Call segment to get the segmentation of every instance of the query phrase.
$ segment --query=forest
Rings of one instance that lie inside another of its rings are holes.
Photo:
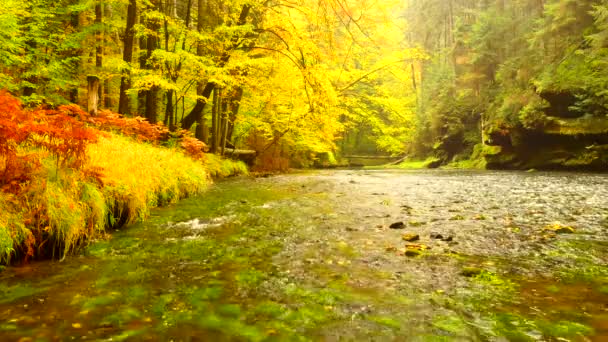
[[[603,341],[608,339],[608,206],[608,0],[0,0],[0,340],[39,341],[71,340],[280,341],[337,340],[490,341]]]
[[[605,1],[491,1],[487,0],[413,1],[300,1],[296,2],[214,1],[4,1],[1,14],[0,85],[30,107],[76,103],[90,110],[106,109],[128,116],[139,116],[172,129],[189,129],[214,152],[225,153],[226,147],[258,151],[259,169],[281,169],[331,163],[351,154],[405,156],[435,166],[449,164],[464,167],[528,169],[606,169],[606,83],[607,5]]]

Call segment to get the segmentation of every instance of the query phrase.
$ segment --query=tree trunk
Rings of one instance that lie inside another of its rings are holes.
[[[76,12],[71,14],[70,22],[71,26],[76,33],[79,29],[80,20],[79,13]],[[78,103],[78,86],[73,87],[75,88],[70,89],[69,94],[69,98],[70,102],[74,103]],[[80,68],[80,58],[73,58],[70,63],[74,74],[76,74]],[[80,51],[76,48],[74,48],[69,50],[69,57],[80,57]]]
[[[93,116],[97,116],[98,112],[99,92],[100,81],[99,77],[95,76],[87,76],[88,88],[88,93],[87,110],[89,114]]]
[[[107,108],[112,108],[112,103],[110,94],[111,94],[110,88],[111,88],[109,79],[106,77],[103,83],[103,103],[104,108],[109,109]],[[104,16],[107,18],[112,18],[112,5],[108,3],[104,4]],[[106,32],[106,28],[104,27],[103,33],[104,51],[102,52],[107,53],[108,47],[108,32]]]
[[[96,46],[96,69],[100,71],[103,66],[103,46],[104,42],[103,37],[103,22],[102,24],[103,10],[101,2],[100,0],[95,6],[95,17],[94,22],[97,27],[95,36]],[[100,83],[98,87],[98,99],[101,99],[103,96],[103,88]]]
[[[166,96],[167,98],[165,113],[164,124],[172,130],[173,130],[174,126],[174,107],[173,100],[175,92],[173,89],[167,90]]]
[[[139,54],[138,58],[140,69],[145,69],[146,67],[147,56],[145,52],[147,49],[147,39],[143,34],[139,39]],[[145,113],[146,96],[147,92],[146,90],[140,90],[138,93],[138,114],[140,115]],[[142,25],[145,23],[144,17],[141,14],[139,17],[139,24]]]
[[[210,152],[215,154],[217,150],[218,134],[219,130],[218,113],[220,109],[219,106],[219,91],[216,87],[213,92],[214,93],[213,97],[212,114],[211,139],[211,148]]]
[[[137,14],[137,0],[130,0],[127,11],[127,21],[123,43],[124,44],[123,57],[123,61],[124,61],[130,64],[132,62],[134,39],[134,27]],[[130,101],[126,91],[131,88],[130,77],[130,72],[127,72],[127,75],[123,75],[121,79],[119,103],[119,107],[118,112],[121,114],[131,115]]]
[[[149,122],[155,124],[158,120],[158,97],[159,87],[154,84],[146,93],[146,105],[145,116]],[[158,40],[155,34],[152,34],[147,36],[147,55],[146,62],[150,59],[153,53],[158,48]],[[157,18],[152,18],[147,20],[147,28],[156,34],[160,29],[160,24]],[[158,0],[156,1],[152,1],[153,9],[158,10]],[[151,66],[146,63],[146,68],[150,70]]]
[[[145,117],[149,122],[154,124],[157,122],[158,116],[157,109],[158,111],[158,92],[159,90],[157,86],[153,85],[146,93]],[[147,46],[146,61],[146,69],[151,69],[151,65],[147,64],[158,45],[158,40],[155,34],[152,34],[147,36],[146,42]],[[158,32],[160,25],[156,19],[148,19],[147,22],[146,27],[154,33]],[[152,1],[153,9],[156,9],[157,3],[154,1]]]
[[[152,86],[146,93],[146,109],[145,116],[148,121],[153,124],[156,124],[158,120],[158,94],[159,90],[158,86]]]
[[[203,96],[204,100],[199,100],[190,113],[186,116],[182,122],[182,128],[186,129],[190,129],[194,123],[199,122],[199,118],[203,113],[206,103],[215,87],[215,82],[208,82],[199,96]],[[239,37],[235,36],[232,40],[232,46],[225,51],[219,61],[218,67],[223,67],[229,60],[231,51],[238,47],[239,43]],[[251,5],[243,5],[237,25],[241,26],[245,24],[248,16],[251,9]],[[204,4],[204,0],[198,0],[199,10],[199,24],[202,30],[202,22],[201,18],[205,15],[202,6]]]
[[[230,113],[228,123],[228,131],[226,135],[226,142],[232,142],[232,137],[234,129],[234,122],[236,121],[236,117],[240,108],[240,103],[242,99],[243,93],[243,87],[238,87],[235,91],[234,96],[230,99],[229,111]]]

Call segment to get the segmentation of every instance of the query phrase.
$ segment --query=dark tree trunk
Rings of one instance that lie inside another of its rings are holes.
[[[71,25],[74,31],[78,31],[80,22],[79,13],[71,13]],[[78,86],[77,86],[69,90],[69,98],[70,102],[74,103],[78,103]],[[79,58],[74,58],[71,63],[72,68],[75,74],[80,67],[80,62]],[[79,49],[70,49],[69,56],[72,57],[79,57],[80,53]]]
[[[215,86],[214,82],[207,83],[199,96],[204,97],[204,100],[199,100],[190,113],[186,116],[182,122],[182,128],[186,129],[190,129],[193,124],[200,121],[199,117],[202,115],[206,104],[206,100],[208,100]],[[230,60],[230,52],[238,47],[240,43],[240,37],[236,36],[232,40],[232,46],[227,49],[221,57],[218,66],[222,67]],[[251,9],[251,5],[243,5],[237,25],[241,26],[244,25]],[[200,22],[204,12],[201,8],[201,4],[203,4],[204,0],[199,0],[199,20]]]
[[[242,99],[243,93],[243,87],[238,87],[235,91],[234,96],[230,100],[229,111],[228,130],[226,136],[226,142],[232,142],[232,137],[234,129],[234,123],[240,107],[240,103]]]
[[[124,39],[123,42],[124,46],[123,55],[123,62],[132,63],[134,39],[134,27],[137,14],[137,0],[130,0],[127,11],[127,21]],[[119,107],[118,112],[121,114],[131,114],[130,101],[126,92],[131,86],[129,74],[121,76],[121,79],[119,103]]]
[[[111,88],[109,79],[106,76],[103,83],[103,98],[104,108],[109,109],[107,108],[112,108],[112,103],[110,94],[111,94],[110,88]],[[104,7],[104,15],[108,18],[112,18],[112,7],[110,4],[106,3]],[[108,34],[104,26],[103,35],[104,49],[108,49],[108,37],[107,39]]]
[[[142,35],[139,39],[139,53],[138,58],[140,69],[145,69],[147,60],[147,41],[146,37]],[[138,115],[145,113],[145,107],[147,94],[147,90],[142,90],[138,92]],[[140,24],[144,24],[145,20],[144,20],[143,16],[140,16]]]
[[[158,86],[153,86],[146,92],[146,105],[145,116],[150,123],[157,123],[158,119],[158,94],[159,90]],[[158,47],[159,42],[156,34],[152,34],[147,37],[147,61],[151,58],[153,53]],[[160,28],[160,24],[157,18],[152,18],[147,21],[147,26],[150,31],[157,33]],[[152,1],[153,9],[158,9],[158,1]],[[152,67],[146,62],[146,66],[149,70]]]
[[[175,95],[175,91],[171,89],[167,91],[166,96],[167,97],[165,113],[164,124],[172,130],[174,129],[174,104],[173,100]]]
[[[153,124],[157,123],[158,119],[158,93],[159,91],[158,86],[152,86],[146,93],[146,111],[145,116],[148,121]]]
[[[103,10],[102,5],[100,0],[95,6],[95,17],[94,22],[97,27],[95,36],[96,44],[96,66],[97,70],[101,70],[103,66],[103,22],[102,24]],[[103,94],[103,88],[100,83],[98,86],[98,100],[102,98]]]
[[[213,153],[217,152],[218,140],[219,124],[218,119],[220,108],[219,91],[216,87],[213,92],[214,94],[213,98],[212,115],[211,138],[211,148],[210,152]]]

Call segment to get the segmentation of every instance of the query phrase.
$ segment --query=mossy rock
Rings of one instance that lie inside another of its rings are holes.
[[[555,223],[555,224],[544,226],[543,231],[547,232],[551,232],[557,234],[573,234],[576,232],[574,228],[570,226],[566,226],[562,225],[559,223]]]
[[[417,234],[411,233],[407,233],[402,235],[402,239],[405,241],[411,242],[416,241],[420,239],[420,236]]]
[[[460,275],[467,277],[474,277],[480,275],[483,271],[483,270],[477,267],[465,267],[461,270]]]

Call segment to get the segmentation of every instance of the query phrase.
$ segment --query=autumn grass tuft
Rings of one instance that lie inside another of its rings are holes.
[[[212,181],[203,162],[192,159],[179,149],[159,147],[114,134],[106,134],[99,138],[97,143],[88,145],[86,163],[79,169],[61,166],[53,155],[43,150],[27,148],[23,151],[35,156],[40,165],[25,191],[18,196],[0,190],[0,264],[8,264],[13,259],[19,260],[45,257],[62,258],[74,252],[91,240],[103,235],[107,228],[117,227],[145,219],[153,207],[174,203],[185,197],[202,193]],[[227,168],[226,164],[219,162],[220,167]]]
[[[150,144],[137,143],[129,138],[117,135],[110,135],[99,139],[98,143],[89,145],[87,153],[89,158],[86,166],[92,169],[102,169],[103,195],[106,199],[106,205],[109,215],[108,225],[127,224],[144,219],[148,216],[151,208],[176,202],[182,198],[201,193],[210,183],[209,175],[205,167],[200,161],[196,161],[184,155],[182,151],[175,149],[157,147]]]
[[[206,157],[205,165],[208,171],[212,177],[217,178],[224,178],[232,176],[243,175],[248,174],[248,170],[246,164],[241,161],[237,161],[230,159],[224,159],[216,155],[212,154],[208,154]]]

